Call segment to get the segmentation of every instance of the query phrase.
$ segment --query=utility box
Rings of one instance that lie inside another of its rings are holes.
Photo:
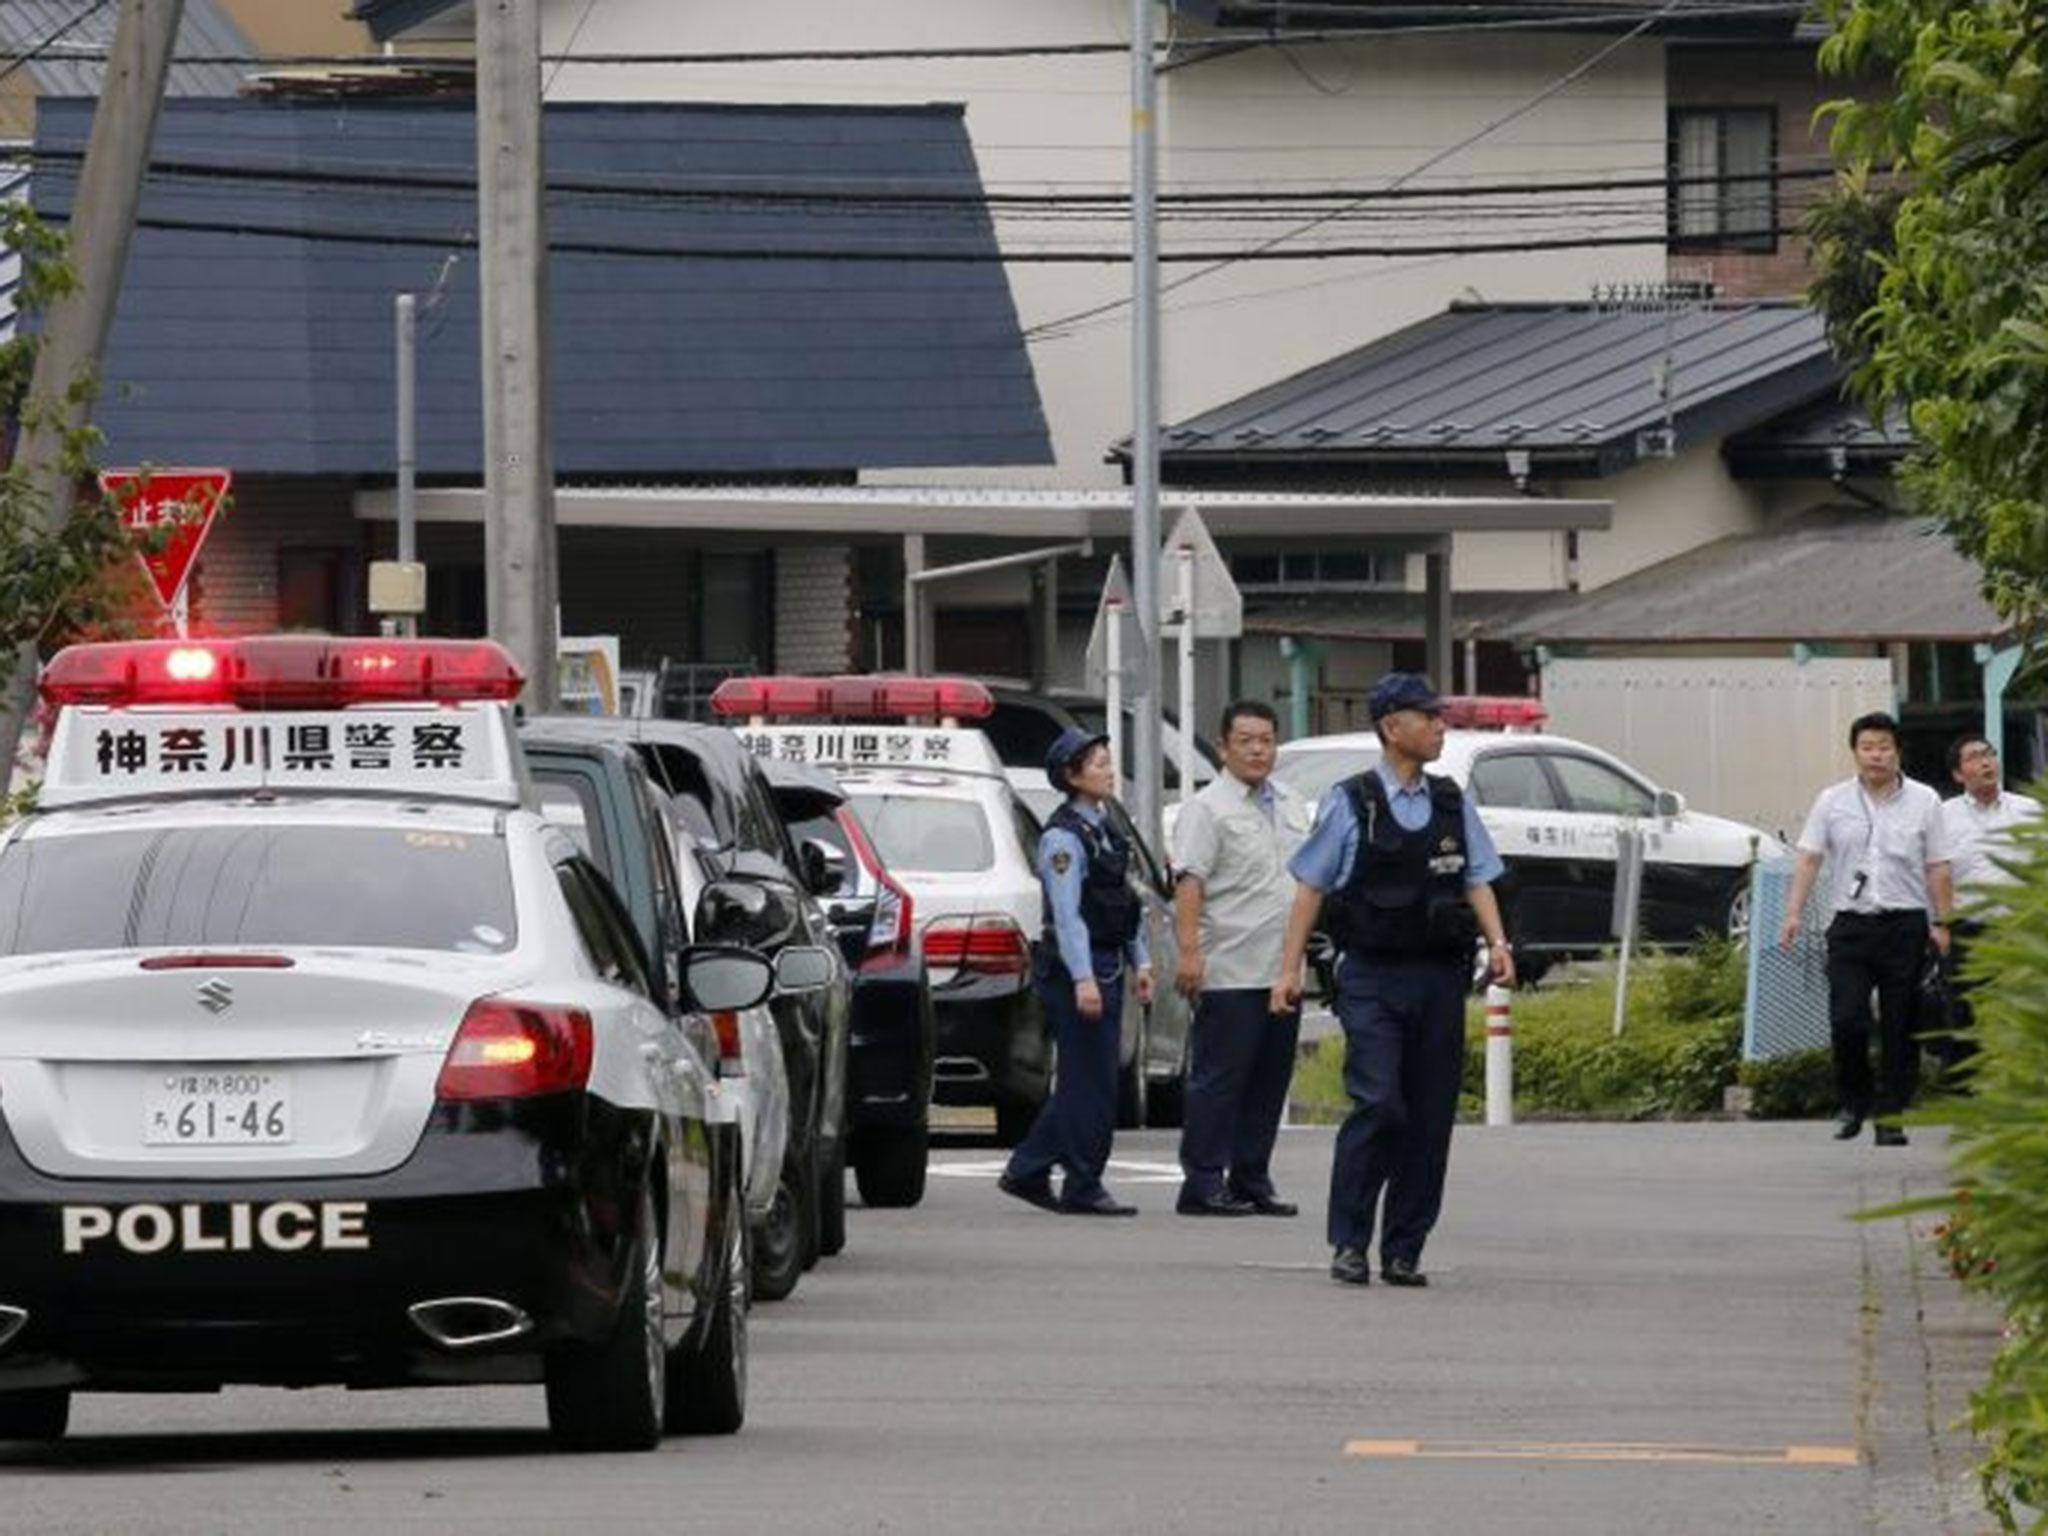
[[[371,562],[369,569],[368,606],[371,613],[381,616],[416,617],[424,614],[427,604],[427,569],[424,563],[415,561],[380,560]]]

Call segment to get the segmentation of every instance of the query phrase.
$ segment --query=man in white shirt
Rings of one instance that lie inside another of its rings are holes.
[[[1180,1159],[1185,1177],[1176,1210],[1190,1216],[1295,1215],[1298,1207],[1275,1192],[1268,1167],[1294,1068],[1299,1028],[1299,1009],[1276,1014],[1270,1008],[1271,979],[1277,974],[1294,885],[1286,865],[1309,831],[1310,809],[1295,792],[1271,777],[1277,750],[1277,717],[1268,704],[1249,700],[1232,703],[1224,713],[1219,741],[1223,772],[1182,808],[1174,829],[1178,955],[1176,986],[1195,1001]]]
[[[1950,851],[1953,880],[1963,912],[1953,927],[1954,941],[1947,962],[1951,1017],[1934,1046],[1945,1067],[1952,1068],[1970,1053],[1967,1031],[1973,1022],[1967,995],[1973,984],[1962,975],[1968,945],[1982,929],[1980,907],[1990,909],[1992,892],[2014,879],[1997,861],[2013,853],[2010,830],[2041,815],[2041,804],[2028,795],[2006,791],[2001,783],[2001,765],[1996,748],[1981,734],[1970,733],[1952,743],[1947,757],[1952,778],[1963,792],[1943,803],[1943,820]]]
[[[1804,905],[1825,865],[1828,873],[1827,971],[1831,1040],[1838,1094],[1837,1139],[1852,1139],[1875,1108],[1877,1145],[1905,1145],[1907,1137],[1894,1118],[1908,1106],[1916,1084],[1919,1048],[1915,1033],[1918,986],[1928,944],[1947,955],[1953,896],[1947,835],[1939,798],[1930,787],[1904,778],[1900,769],[1899,724],[1888,714],[1872,712],[1854,721],[1848,734],[1858,773],[1819,794],[1797,844],[1799,856],[1780,942],[1788,952],[1800,938]],[[1877,992],[1881,1074],[1874,1097],[1869,1056],[1872,990]]]

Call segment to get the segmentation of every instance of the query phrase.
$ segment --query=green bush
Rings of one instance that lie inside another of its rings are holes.
[[[1973,1399],[1974,1427],[1990,1448],[1980,1471],[1988,1504],[2009,1531],[2025,1514],[2039,1531],[2048,1521],[2032,1512],[2048,1506],[2048,823],[2036,820],[2017,834],[2014,867],[2019,878],[1985,935],[1971,947],[1970,974],[1981,984],[1973,996],[1978,1050],[1965,1071],[1972,1093],[1943,1106],[1955,1126],[1952,1158],[1958,1191],[1874,1216],[1909,1209],[1967,1208],[1973,1273],[1968,1283],[1996,1298],[2007,1314],[2006,1337],[1986,1383]]]
[[[1787,1119],[1824,1117],[1833,1111],[1836,1104],[1832,1056],[1828,1049],[1816,1049],[1765,1060],[1742,1062],[1737,1080],[1750,1091],[1749,1115],[1759,1119]]]

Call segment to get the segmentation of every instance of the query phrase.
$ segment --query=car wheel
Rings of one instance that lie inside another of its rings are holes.
[[[1185,1115],[1185,1094],[1187,1071],[1187,1047],[1183,1041],[1181,1058],[1175,1075],[1168,1079],[1147,1083],[1147,1121],[1153,1128],[1178,1129],[1183,1126]]]
[[[652,1188],[642,1193],[640,1217],[616,1320],[609,1337],[599,1345],[564,1345],[553,1351],[546,1362],[545,1387],[550,1430],[565,1448],[581,1451],[637,1451],[653,1449],[661,1439],[667,1392],[667,1348],[663,1336],[662,1247]]]
[[[758,1301],[780,1301],[792,1293],[805,1269],[806,1235],[810,1220],[808,1208],[810,1193],[798,1171],[786,1157],[773,1202],[753,1236],[751,1266],[751,1294]]]
[[[32,1389],[0,1393],[0,1441],[53,1441],[61,1439],[66,1433],[72,1394],[67,1389]]]
[[[1721,931],[1731,941],[1740,947],[1746,943],[1751,928],[1751,882],[1746,870],[1742,877],[1730,890],[1724,906]]]
[[[1041,1108],[1041,1103],[1009,1098],[1003,1098],[995,1102],[996,1138],[1002,1146],[1013,1147],[1022,1141],[1029,1132]]]
[[[1146,1094],[1146,1064],[1149,1052],[1149,1021],[1147,1012],[1141,1008],[1132,1062],[1119,1070],[1117,1086],[1116,1129],[1141,1129],[1145,1126]]]
[[[843,1251],[846,1243],[846,1179],[847,1163],[846,1144],[843,1134],[835,1143],[832,1155],[822,1170],[818,1202],[818,1236],[817,1251],[820,1256],[833,1256]]]
[[[926,1185],[930,1133],[926,1127],[868,1129],[856,1135],[853,1152],[853,1163],[856,1182],[862,1202],[870,1208],[910,1208],[920,1204]]]
[[[750,1255],[743,1189],[737,1182],[728,1199],[725,1267],[717,1277],[717,1295],[700,1338],[671,1359],[664,1417],[665,1428],[669,1433],[733,1434],[743,1426],[746,1412]]]

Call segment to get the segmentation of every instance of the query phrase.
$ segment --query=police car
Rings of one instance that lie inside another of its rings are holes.
[[[1679,792],[1659,788],[1622,761],[1588,744],[1538,730],[1548,717],[1537,699],[1453,697],[1444,699],[1445,748],[1433,771],[1454,778],[1472,797],[1509,870],[1502,894],[1520,976],[1530,982],[1556,960],[1596,955],[1612,944],[1617,836],[1624,824],[1640,827],[1646,837],[1640,932],[1652,944],[1683,946],[1707,932],[1742,940],[1748,930],[1751,865],[1784,852],[1777,839],[1753,826],[1689,810]],[[1280,748],[1274,774],[1311,801],[1378,759],[1380,744],[1372,732],[1288,741]]]
[[[746,1236],[736,1124],[720,1103],[708,1026],[698,1013],[669,1009],[616,897],[567,836],[538,815],[509,719],[522,680],[506,651],[490,642],[291,639],[80,645],[51,660],[40,687],[59,712],[38,810],[0,832],[0,1421],[0,1438],[61,1436],[74,1391],[213,1390],[225,1385],[544,1383],[550,1427],[571,1448],[642,1449],[674,1429],[736,1430],[746,1396]],[[751,1007],[775,980],[758,955],[706,947],[683,952],[679,974],[693,1007]]]
[[[933,1097],[940,1103],[993,1105],[999,1139],[1011,1144],[1025,1134],[1049,1090],[1053,1065],[1051,1034],[1031,985],[1032,944],[1043,925],[1043,899],[1034,864],[1040,829],[986,737],[970,723],[988,718],[995,700],[976,680],[944,677],[734,677],[713,692],[713,709],[736,724],[743,743],[758,755],[818,763],[832,770],[884,865],[909,893],[928,969],[936,1030]],[[1174,1104],[1185,1069],[1186,1002],[1164,987],[1149,1011],[1127,990],[1120,1072],[1120,1121],[1142,1125],[1148,1101]],[[1157,974],[1171,974],[1170,923],[1152,934]]]

